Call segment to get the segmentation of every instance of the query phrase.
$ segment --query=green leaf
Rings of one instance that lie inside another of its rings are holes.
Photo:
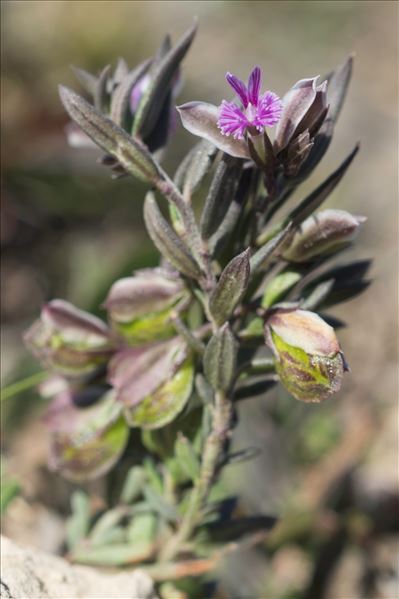
[[[205,351],[204,360],[204,372],[207,379],[215,390],[228,390],[233,380],[235,375],[237,352],[237,343],[231,330],[227,324],[226,324],[214,334],[208,343]]]
[[[71,499],[72,513],[68,519],[66,525],[66,540],[69,550],[73,549],[80,541],[86,537],[89,529],[90,521],[90,507],[89,498],[87,494],[80,490],[76,490],[73,494]]]
[[[156,515],[152,513],[145,513],[134,516],[128,528],[127,536],[129,543],[143,545],[146,543],[152,544],[154,540],[156,532],[158,520]]]
[[[124,530],[117,526],[126,515],[126,509],[123,507],[117,506],[119,507],[107,511],[97,520],[90,533],[90,541],[92,545],[100,545],[118,541],[124,540],[123,535],[121,538],[121,532]]]
[[[200,472],[200,463],[191,443],[183,434],[179,433],[175,445],[175,454],[181,468],[194,483],[197,480]]]
[[[73,561],[78,563],[96,566],[121,566],[139,563],[151,558],[154,552],[154,547],[149,547],[148,542],[140,544],[119,543],[93,547],[84,545],[79,546],[72,552],[71,557]]]
[[[171,522],[175,522],[178,520],[179,516],[178,512],[175,506],[166,501],[161,494],[157,493],[153,488],[149,486],[145,486],[144,491],[144,495],[147,502],[153,509],[156,512],[166,520]]]
[[[96,109],[80,96],[64,86],[60,86],[59,91],[62,102],[69,115],[97,145],[117,159],[127,172],[145,182],[154,182],[162,178],[157,164],[144,144],[140,141],[130,136],[120,127]]]
[[[299,272],[292,270],[286,270],[275,276],[266,287],[262,299],[261,306],[266,309],[282,299],[287,292],[303,277]]]
[[[121,502],[129,504],[133,502],[141,493],[144,485],[145,479],[145,472],[142,467],[138,466],[132,466],[129,470],[125,479],[120,498]]]
[[[153,192],[147,193],[144,205],[144,217],[146,226],[149,234],[153,242],[162,255],[164,255],[175,268],[187,276],[196,279],[201,275],[201,271],[185,245],[168,223],[160,211],[157,204]]]

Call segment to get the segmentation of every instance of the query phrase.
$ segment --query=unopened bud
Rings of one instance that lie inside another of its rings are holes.
[[[108,312],[109,318],[114,329],[126,339],[131,346],[157,340],[167,339],[175,335],[175,330],[171,322],[175,306],[185,296],[185,288],[177,274],[165,269],[156,268],[139,270],[134,276],[120,279],[112,286],[104,304]]]
[[[317,77],[299,80],[287,93],[283,99],[283,110],[281,118],[277,125],[276,136],[276,151],[279,152],[288,146],[291,140],[308,129],[312,137],[322,123],[327,111],[327,81],[316,86]]]
[[[43,307],[40,319],[35,322],[25,334],[25,342],[34,354],[43,362],[45,366],[64,376],[76,377],[92,373],[108,360],[113,350],[107,326],[99,319],[86,312],[79,310],[70,303],[60,300],[53,300]]]
[[[355,216],[345,211],[341,210],[327,209],[311,216],[304,221],[297,230],[289,243],[282,253],[282,257],[286,260],[292,262],[305,262],[313,259],[319,256],[333,252],[343,246],[354,240],[358,232],[359,227],[366,219],[361,216]]]
[[[183,409],[191,395],[194,373],[193,361],[184,342],[179,337],[169,341],[145,347],[127,349],[116,354],[110,363],[109,376],[109,381],[116,391],[117,400],[125,406],[125,417],[130,426],[146,429],[156,429],[164,426],[173,420]]]
[[[273,313],[267,319],[265,329],[266,342],[274,353],[276,370],[281,382],[290,394],[299,400],[307,402],[319,402],[325,400],[340,389],[344,371],[346,367],[340,347],[333,328],[320,318],[317,314],[303,310],[296,309],[288,311],[279,310]]]
[[[89,388],[77,391],[67,389],[58,394],[49,407],[45,416],[45,421],[50,432],[50,447],[49,464],[52,469],[58,471],[66,478],[73,481],[80,482],[99,477],[111,469],[123,452],[129,436],[129,430],[121,414],[121,406],[115,401],[114,392],[101,387]],[[90,404],[86,405],[89,397]]]

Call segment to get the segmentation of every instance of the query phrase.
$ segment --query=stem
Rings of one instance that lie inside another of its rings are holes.
[[[43,371],[41,371],[30,376],[22,380],[16,382],[8,386],[1,390],[1,401],[8,399],[36,385],[40,383],[48,377],[50,373]]]
[[[172,560],[179,552],[180,547],[189,539],[198,523],[201,519],[201,512],[207,500],[217,471],[220,455],[226,439],[230,433],[230,429],[232,410],[232,402],[221,390],[215,393],[215,405],[213,409],[213,417],[212,430],[205,443],[201,465],[201,469],[199,477],[194,486],[192,491],[189,504],[178,529],[175,534],[164,547],[160,554],[160,561],[164,562]]]

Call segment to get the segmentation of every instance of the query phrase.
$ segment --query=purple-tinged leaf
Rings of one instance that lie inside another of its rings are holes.
[[[151,62],[150,58],[140,64],[125,77],[123,79],[114,92],[112,96],[110,114],[111,119],[118,125],[125,129],[129,124],[129,117],[132,118],[130,110],[130,98],[133,87],[138,83],[139,79],[145,75],[150,67]]]
[[[201,102],[191,102],[177,107],[184,127],[191,133],[207,140],[226,153],[234,157],[243,158],[249,158],[249,154],[248,147],[245,141],[235,139],[231,136],[224,136],[217,125],[218,115],[218,108],[212,104]]]

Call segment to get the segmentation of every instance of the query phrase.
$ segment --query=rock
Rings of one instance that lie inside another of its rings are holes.
[[[130,572],[126,571],[114,574],[109,574],[84,566],[72,565],[63,558],[47,554],[34,549],[22,548],[6,537],[1,537],[1,560],[0,597],[6,599],[153,599],[157,599],[152,581],[146,573],[137,569]]]

